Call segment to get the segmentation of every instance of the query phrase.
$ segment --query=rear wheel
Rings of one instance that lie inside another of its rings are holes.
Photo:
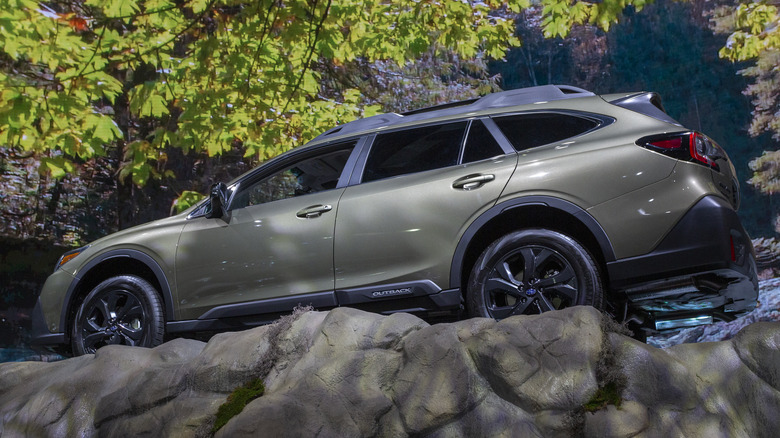
[[[152,347],[162,343],[164,332],[164,316],[161,301],[155,288],[144,279],[133,276],[116,276],[102,282],[89,293],[79,307],[72,328],[72,344],[74,355],[91,354],[104,345],[116,344],[133,346]]]
[[[471,316],[488,317],[500,320],[513,315],[534,314],[579,305],[590,305],[599,309],[603,309],[603,290],[598,268],[589,252],[570,237],[555,231],[540,229],[528,229],[505,235],[488,246],[478,259],[470,275],[467,290],[468,309]]]

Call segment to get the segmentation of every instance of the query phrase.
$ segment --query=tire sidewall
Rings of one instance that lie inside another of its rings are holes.
[[[139,277],[126,275],[109,278],[97,285],[80,303],[73,322],[71,335],[73,354],[76,356],[88,354],[84,346],[81,330],[81,322],[84,312],[92,308],[93,304],[104,294],[116,289],[121,289],[133,295],[140,302],[146,316],[143,322],[144,333],[142,341],[138,346],[145,347],[153,347],[161,344],[164,336],[164,316],[160,298],[155,288],[147,281]]]
[[[467,302],[469,315],[473,317],[485,317],[492,318],[488,308],[483,286],[494,268],[497,262],[508,254],[523,247],[534,246],[544,247],[553,250],[565,258],[574,270],[578,286],[578,292],[577,302],[572,305],[590,305],[599,309],[603,309],[603,291],[598,268],[592,256],[580,244],[570,237],[559,232],[545,229],[527,229],[507,234],[498,239],[486,248],[477,260],[471,272],[467,286]]]

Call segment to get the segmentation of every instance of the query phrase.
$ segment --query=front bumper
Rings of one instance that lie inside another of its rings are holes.
[[[66,298],[75,285],[75,278],[71,273],[60,268],[49,276],[42,288],[31,316],[32,327],[31,332],[31,345],[44,345],[63,344],[68,342],[65,317]]]
[[[716,196],[707,196],[693,206],[653,251],[645,255],[615,261],[607,264],[611,290],[625,293],[626,298],[632,306],[653,313],[706,313],[710,311],[741,312],[755,309],[758,296],[758,281],[755,262],[755,253],[750,238],[742,226],[736,213],[726,201]]]
[[[39,297],[34,308],[33,309],[31,317],[31,336],[30,345],[48,345],[63,344],[67,342],[66,334],[62,333],[51,333],[47,327],[42,305]]]

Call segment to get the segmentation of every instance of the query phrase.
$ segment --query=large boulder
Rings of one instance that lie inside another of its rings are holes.
[[[242,332],[219,334],[206,343],[180,338],[153,349],[108,346],[91,355],[50,363],[0,363],[0,436],[82,436],[103,435],[210,436],[217,410],[235,388],[260,377],[265,381],[265,394],[251,402],[215,434],[219,436],[561,436],[629,437],[633,436],[744,437],[775,436],[780,427],[780,323],[751,324],[730,341],[657,349],[620,334],[620,329],[592,307],[578,307],[536,316],[519,316],[500,321],[476,319],[432,326],[409,314],[383,316],[352,309],[300,313],[275,324]]]

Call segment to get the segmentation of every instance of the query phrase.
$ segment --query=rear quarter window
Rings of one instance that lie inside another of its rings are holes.
[[[552,113],[535,113],[496,117],[492,118],[517,151],[521,151],[538,146],[558,142],[587,132],[599,126],[600,122],[592,119],[568,114]]]
[[[471,125],[468,132],[468,137],[464,148],[463,157],[461,162],[465,164],[490,158],[504,154],[503,150],[481,120],[474,120]]]

